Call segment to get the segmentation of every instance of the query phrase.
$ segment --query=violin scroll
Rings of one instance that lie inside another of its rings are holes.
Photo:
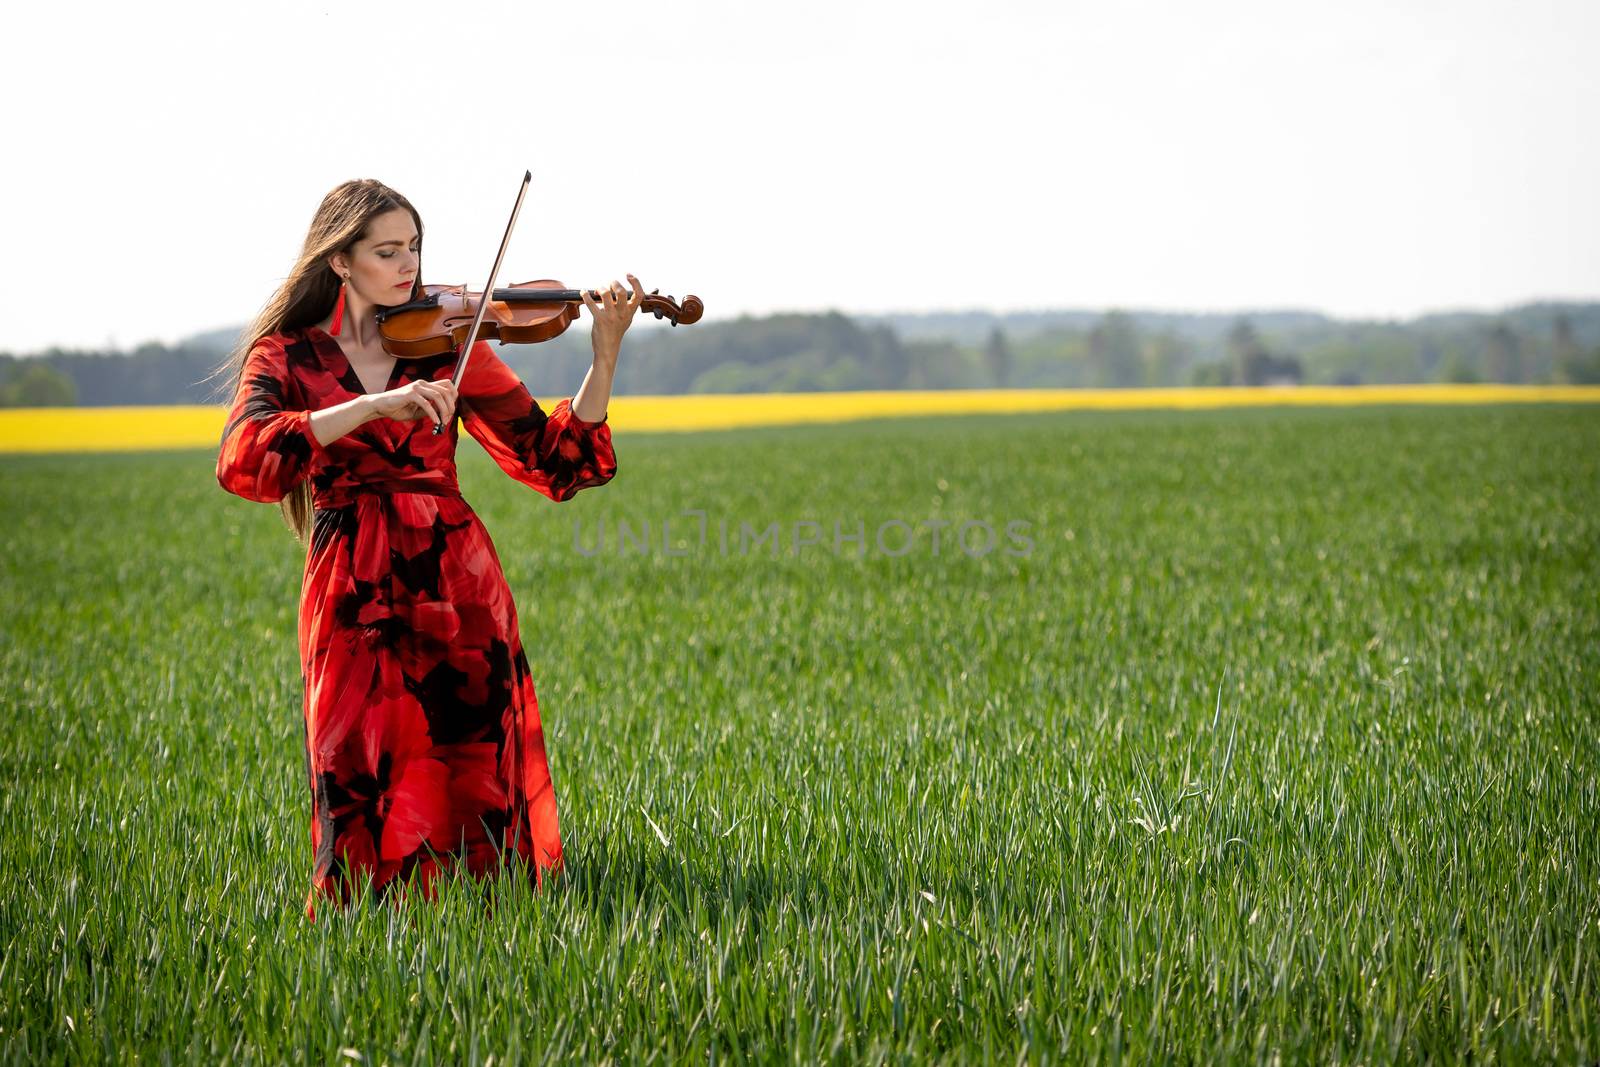
[[[683,324],[689,325],[699,321],[704,310],[702,301],[695,295],[687,295],[680,306],[671,296],[660,297],[658,287],[644,296],[640,306],[640,310],[649,312],[659,319],[668,318],[674,327]]]

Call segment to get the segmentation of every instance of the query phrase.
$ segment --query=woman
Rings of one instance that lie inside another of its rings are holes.
[[[593,364],[578,392],[545,412],[485,341],[476,342],[459,386],[451,381],[457,355],[397,359],[382,348],[374,312],[419,296],[422,221],[408,200],[379,182],[345,182],[323,198],[293,271],[245,334],[228,366],[238,373],[215,472],[222,488],[249,500],[281,503],[290,526],[308,549],[299,608],[306,765],[311,797],[312,884],[304,910],[313,922],[319,896],[345,906],[364,884],[384,898],[418,879],[428,899],[448,863],[464,860],[474,876],[513,861],[528,865],[536,885],[563,867],[558,818],[535,693],[509,589],[488,532],[458,490],[455,458],[459,421],[509,476],[557,502],[614,477],[616,462],[606,416],[620,344],[645,290],[634,276],[585,301],[593,315]]]

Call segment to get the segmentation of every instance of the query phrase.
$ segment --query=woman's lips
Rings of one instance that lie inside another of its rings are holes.
[[[412,288],[413,284],[412,282],[408,281],[395,286],[395,288],[400,289],[400,288],[407,289]]]

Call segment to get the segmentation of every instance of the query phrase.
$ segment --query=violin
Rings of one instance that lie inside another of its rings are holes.
[[[452,380],[459,385],[473,346],[478,338],[496,337],[501,343],[540,342],[559,335],[576,319],[585,294],[550,279],[499,289],[494,284],[531,178],[531,172],[526,170],[487,282],[480,292],[468,292],[465,286],[424,285],[422,297],[375,313],[384,349],[397,356],[417,358],[459,350]],[[698,321],[704,312],[700,299],[690,294],[681,306],[671,297],[659,297],[659,289],[644,295],[639,306],[661,318],[669,318],[674,326]],[[442,434],[444,422],[435,423],[432,433]],[[588,295],[601,300],[600,293],[590,290]]]
[[[482,292],[469,292],[464,285],[423,285],[423,296],[406,303],[379,308],[375,315],[384,349],[400,358],[420,358],[461,350],[477,322],[475,340],[495,338],[502,343],[539,343],[560,335],[578,318],[584,295],[582,291],[564,287],[559,281],[545,279],[494,288],[486,307],[480,308]],[[680,303],[656,289],[642,296],[640,310],[670,321],[674,327],[699,322],[704,310],[702,300],[690,294]],[[599,300],[602,294],[590,289],[589,295]]]

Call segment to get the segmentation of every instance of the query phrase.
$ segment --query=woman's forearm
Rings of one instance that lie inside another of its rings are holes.
[[[312,413],[309,422],[311,431],[319,443],[325,446],[345,436],[356,428],[378,416],[371,403],[372,397],[364,394],[342,404],[318,410]]]
[[[597,356],[578,391],[574,395],[571,407],[572,413],[583,422],[599,422],[606,416],[612,389],[615,366],[615,356],[608,360]]]

